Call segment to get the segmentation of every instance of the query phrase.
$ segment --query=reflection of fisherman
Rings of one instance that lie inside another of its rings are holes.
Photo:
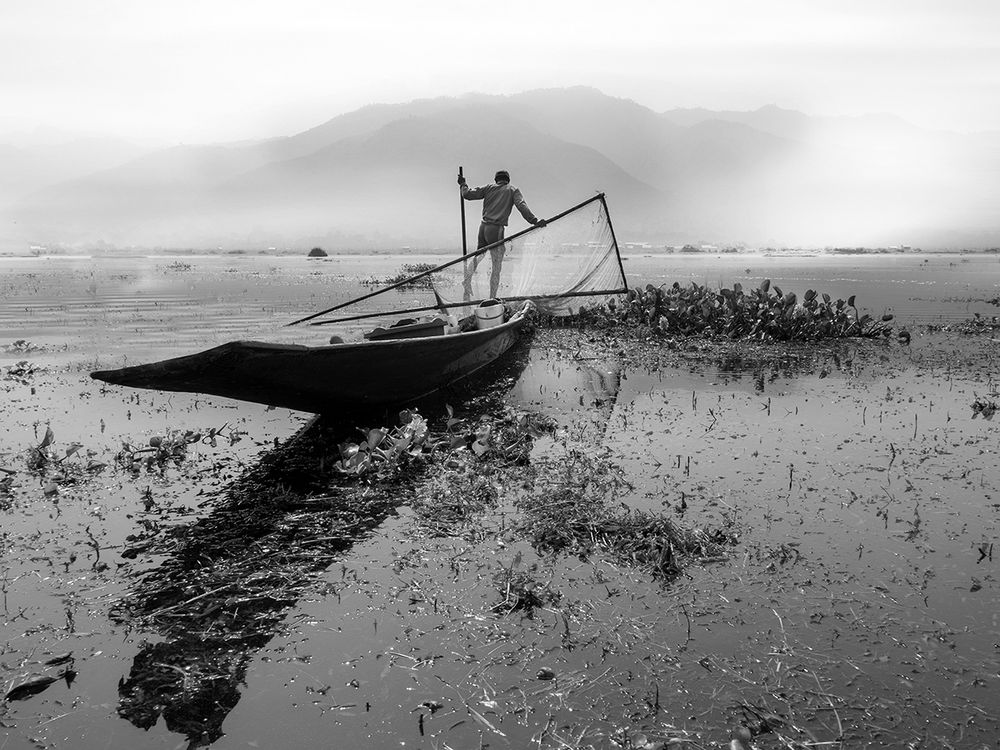
[[[502,241],[512,208],[516,207],[525,220],[534,226],[545,226],[546,220],[536,218],[523,199],[520,190],[510,184],[510,178],[507,171],[501,170],[495,173],[495,183],[475,188],[468,187],[463,176],[459,175],[458,180],[464,200],[483,200],[482,222],[479,228],[477,250]],[[505,245],[500,245],[490,250],[492,264],[490,280],[490,297],[496,296],[499,285],[501,268]],[[466,291],[470,292],[468,282],[471,271],[467,270]],[[477,265],[481,256],[476,256],[472,271]]]

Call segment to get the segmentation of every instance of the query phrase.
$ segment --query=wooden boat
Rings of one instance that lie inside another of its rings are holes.
[[[376,406],[406,405],[458,381],[495,361],[518,340],[531,305],[527,302],[504,323],[491,327],[445,334],[412,337],[405,326],[396,331],[385,329],[369,341],[313,346],[245,341],[230,342],[195,354],[120,369],[92,372],[91,377],[104,382],[140,388],[200,393],[316,413],[330,413]]]
[[[141,388],[200,393],[318,413],[410,404],[491,364],[515,343],[524,325],[527,312],[534,305],[549,314],[572,313],[571,302],[581,297],[594,301],[627,291],[622,264],[603,193],[549,219],[544,226],[535,226],[490,245],[386,287],[286,324],[322,325],[385,316],[387,313],[368,313],[332,320],[313,320],[426,277],[434,293],[434,304],[396,311],[395,315],[458,309],[474,312],[468,319],[490,317],[481,328],[465,325],[459,331],[447,334],[424,321],[374,330],[361,342],[314,346],[243,341],[232,342],[199,353],[142,365],[92,373],[93,378],[109,383]],[[509,305],[517,301],[523,304],[505,322],[493,317],[500,297]],[[441,289],[461,291],[462,299],[446,300],[438,293],[437,280]]]

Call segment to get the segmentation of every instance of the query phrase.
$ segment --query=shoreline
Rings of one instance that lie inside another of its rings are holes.
[[[229,258],[247,257],[285,259],[302,257],[317,262],[334,260],[339,257],[361,257],[374,255],[404,258],[421,256],[450,258],[454,256],[454,250],[440,249],[403,250],[393,249],[328,250],[327,255],[318,257],[309,256],[307,251],[274,252],[250,250],[208,251],[201,249],[188,251],[182,250],[102,252],[73,251],[57,252],[0,252],[0,260],[53,259],[79,259],[108,260],[135,259]],[[632,243],[624,243],[621,248],[623,258],[627,256],[784,257],[869,256],[903,256],[1000,255],[1000,248],[919,249],[855,248],[783,248],[724,250],[683,250],[679,248],[668,249],[630,246]]]

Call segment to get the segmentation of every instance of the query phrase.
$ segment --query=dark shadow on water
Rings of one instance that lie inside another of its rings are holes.
[[[344,480],[333,468],[341,440],[356,436],[356,427],[394,426],[386,412],[326,417],[314,420],[288,442],[264,455],[260,461],[231,483],[210,513],[196,522],[161,532],[139,542],[145,551],[166,556],[164,562],[142,576],[111,616],[147,635],[150,641],[140,648],[127,677],[120,681],[118,714],[139,728],[152,728],[162,716],[168,729],[186,736],[189,748],[208,746],[223,735],[222,723],[237,704],[254,654],[282,629],[287,612],[314,584],[321,573],[382,524],[407,498],[407,478],[375,486]],[[443,417],[445,402],[461,408],[472,419],[502,409],[503,398],[528,363],[529,342],[524,340],[491,367],[441,395],[413,405],[432,423]]]

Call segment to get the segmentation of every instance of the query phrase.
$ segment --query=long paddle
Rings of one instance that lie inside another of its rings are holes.
[[[463,258],[467,253],[466,228],[465,205],[465,200],[461,190],[461,183],[459,192],[460,196],[461,221],[462,241],[462,252]],[[458,174],[460,179],[464,179],[463,172],[463,167],[459,165]]]

